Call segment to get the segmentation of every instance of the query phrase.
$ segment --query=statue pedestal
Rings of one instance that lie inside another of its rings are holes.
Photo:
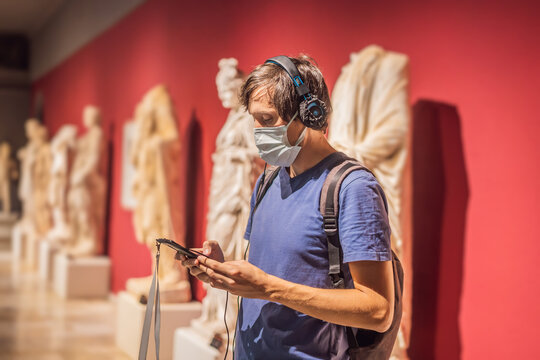
[[[24,236],[25,240],[24,249],[24,261],[27,269],[32,271],[37,270],[38,266],[39,250],[40,244],[42,241],[42,239],[34,237]]]
[[[126,292],[120,292],[117,296],[116,346],[129,355],[131,358],[136,359],[138,355],[145,313],[146,305],[141,303],[133,296]],[[173,342],[174,332],[176,328],[184,326],[189,326],[190,322],[201,315],[201,303],[197,302],[190,302],[186,303],[161,303],[160,349],[160,359],[165,360],[172,359],[173,349]],[[155,359],[154,325],[154,318],[152,318],[152,325],[150,331],[150,337],[147,355],[147,359]],[[200,359],[199,355],[191,358],[194,359]]]
[[[17,274],[20,270],[24,259],[23,258],[25,251],[25,238],[23,234],[21,223],[18,223],[13,227],[12,232],[11,245],[13,274]]]
[[[11,249],[11,245],[12,231],[15,224],[17,220],[17,214],[8,214],[0,213],[0,251],[8,251]]]
[[[190,359],[207,360],[216,360],[224,358],[222,353],[218,350],[210,345],[211,339],[204,337],[191,327],[183,327],[176,330],[174,334],[174,341],[173,360],[186,360]],[[228,358],[232,358],[232,353],[229,351]],[[232,333],[229,340],[232,342]],[[232,349],[232,343],[229,348]]]
[[[53,285],[54,291],[60,296],[64,298],[107,298],[109,294],[110,268],[110,261],[108,257],[104,256],[100,256],[81,258],[70,258],[65,254],[59,253],[54,256],[54,264],[53,275],[54,273]]]
[[[48,241],[41,241],[39,245],[39,260],[38,269],[40,278],[46,280],[46,282],[50,282],[53,280],[54,268],[53,264],[55,255],[57,254],[61,247]]]

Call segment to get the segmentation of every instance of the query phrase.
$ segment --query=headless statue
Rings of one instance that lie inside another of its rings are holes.
[[[409,129],[410,113],[408,94],[408,59],[405,55],[386,51],[380,47],[372,45],[357,53],[351,54],[351,61],[343,67],[332,94],[333,113],[329,127],[329,141],[337,149],[357,159],[373,171],[385,192],[389,207],[389,218],[392,234],[392,246],[401,260],[406,271],[407,280],[404,289],[404,303],[401,327],[391,359],[407,359],[411,317],[411,269],[411,243],[404,244],[401,222],[403,171],[407,156],[407,137]]]
[[[35,210],[33,193],[34,185],[34,170],[37,153],[39,149],[38,146],[39,140],[38,140],[40,124],[38,120],[32,118],[25,121],[25,133],[28,140],[27,144],[19,150],[17,154],[20,164],[20,178],[18,190],[18,196],[22,203],[23,210],[21,219],[18,223],[17,226],[22,236],[33,236],[35,229],[33,218]]]
[[[72,169],[69,180],[69,189],[67,197],[68,207],[68,220],[71,231],[71,243],[63,249],[69,256],[76,257],[96,256],[101,250],[104,226],[106,191],[106,169],[105,142],[101,125],[101,117],[99,109],[93,106],[86,106],[83,111],[83,123],[87,130],[85,134],[76,141],[75,152]]]
[[[33,171],[32,190],[35,210],[33,216],[35,227],[35,233],[40,240],[45,236],[52,226],[52,218],[51,209],[48,201],[48,197],[50,177],[50,170],[52,159],[50,147],[48,140],[48,132],[44,126],[40,126],[37,130],[36,143],[37,146],[35,158],[35,163]]]
[[[169,238],[185,246],[184,229],[181,208],[175,201],[179,200],[179,171],[180,144],[172,102],[166,88],[160,85],[151,89],[137,106],[135,114],[135,125],[136,129],[130,157],[135,169],[135,176],[133,184],[133,195],[136,201],[133,217],[133,222],[137,241],[148,246],[155,266],[156,247],[155,238]],[[175,261],[175,251],[166,246],[161,246],[161,253],[159,267],[160,295],[162,303],[186,302],[191,300],[191,291],[186,270]],[[148,295],[151,281],[151,277],[129,279],[126,284],[126,289],[138,299],[142,300]]]
[[[34,119],[28,119],[25,124],[25,129],[28,142],[24,147],[19,150],[17,154],[21,164],[21,178],[19,184],[18,194],[23,206],[23,211],[21,220],[17,222],[13,229],[12,235],[14,240],[19,244],[25,238],[26,244],[24,251],[25,262],[33,268],[36,263],[36,250],[38,240],[42,240],[51,227],[51,217],[50,208],[47,202],[47,198],[49,179],[49,171],[51,160],[50,147],[48,143],[48,134],[46,128],[40,124],[38,120]]]
[[[47,234],[46,240],[48,241],[65,245],[72,239],[71,235],[71,231],[68,220],[67,205],[67,198],[70,172],[72,167],[75,149],[77,129],[74,125],[63,125],[51,141],[52,164],[50,170],[50,179],[48,197],[49,204],[52,210],[53,226]]]
[[[0,212],[0,216],[9,217],[11,214],[11,199],[10,186],[11,180],[16,179],[18,174],[16,169],[16,165],[13,159],[11,159],[11,148],[8,142],[0,143],[0,204],[2,204],[2,209]]]
[[[217,137],[216,144],[216,149],[212,156],[213,166],[210,189],[206,236],[208,240],[218,240],[226,261],[243,259],[246,242],[243,237],[250,211],[250,200],[256,176],[262,171],[262,165],[254,162],[259,158],[253,135],[253,119],[240,105],[238,97],[239,90],[243,82],[243,75],[237,68],[238,63],[235,58],[220,59],[216,83],[219,97],[224,108],[230,109],[228,117]],[[201,317],[192,321],[192,327],[204,336],[212,337],[216,334],[222,334],[226,331],[223,320],[225,309],[225,292],[211,287],[205,284],[206,296],[202,302],[202,313]],[[226,317],[229,328],[235,329],[237,313],[236,298],[234,295],[229,301]]]

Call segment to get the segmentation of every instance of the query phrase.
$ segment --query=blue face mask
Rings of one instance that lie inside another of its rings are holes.
[[[296,112],[287,125],[272,127],[266,127],[254,128],[255,143],[259,151],[260,157],[270,165],[288,167],[293,163],[301,149],[298,145],[305,137],[306,127],[302,132],[294,145],[290,145],[287,136],[287,129],[297,116],[299,112]]]

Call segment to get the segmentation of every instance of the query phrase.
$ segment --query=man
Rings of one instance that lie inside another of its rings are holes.
[[[344,156],[329,145],[324,134],[331,109],[328,91],[321,73],[306,57],[290,59],[303,79],[295,85],[289,71],[272,59],[257,67],[249,76],[242,88],[241,101],[254,119],[255,140],[261,156],[268,164],[282,166],[254,212],[255,195],[261,179],[257,183],[251,202],[252,211],[245,235],[250,244],[249,260],[223,262],[223,254],[216,242],[208,241],[203,244],[203,252],[210,258],[200,257],[194,260],[183,259],[183,263],[194,276],[212,286],[243,297],[237,324],[235,355],[237,359],[348,359],[347,351],[349,347],[345,327],[366,329],[382,333],[388,330],[392,323],[394,308],[394,285],[390,234],[384,194],[376,179],[367,171],[354,171],[345,178],[339,194],[339,211],[338,224],[340,241],[343,253],[345,289],[334,289],[328,274],[329,265],[327,243],[319,207],[321,189],[327,174]],[[299,96],[298,86],[300,82],[309,88],[308,97],[322,100],[325,118],[321,126],[307,127],[299,116],[299,109],[306,96]]]

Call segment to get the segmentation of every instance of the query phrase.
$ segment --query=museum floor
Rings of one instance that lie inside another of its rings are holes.
[[[90,301],[84,300],[64,300],[55,295],[48,286],[41,282],[36,273],[22,272],[16,276],[12,272],[10,257],[12,253],[5,251],[0,251],[0,360],[8,359],[23,360],[51,360],[130,359],[114,346],[114,305],[111,301],[99,300]]]

